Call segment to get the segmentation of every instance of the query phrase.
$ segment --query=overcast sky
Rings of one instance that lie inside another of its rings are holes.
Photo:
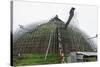
[[[77,16],[76,19],[77,22],[74,22],[83,30],[91,37],[96,35],[97,33],[97,8],[96,6],[80,5],[63,4],[47,3],[42,3],[32,2],[18,1],[14,1],[14,5],[13,8],[14,6],[13,13],[14,11],[13,16],[13,26],[14,32],[19,26],[17,25],[22,24],[20,25],[25,25],[33,23],[35,23],[45,20],[51,20],[49,19],[53,17],[57,14],[59,17],[59,18],[65,22],[67,21],[69,14],[69,9],[70,11],[71,7],[75,7],[76,8],[75,12]]]

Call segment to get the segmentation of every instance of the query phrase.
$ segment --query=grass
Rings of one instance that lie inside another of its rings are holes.
[[[57,54],[48,54],[46,62],[44,59],[44,55],[40,54],[24,54],[23,56],[15,58],[14,56],[13,60],[15,61],[13,61],[15,66],[29,65],[34,65],[47,64],[53,64],[60,63],[60,60],[57,56]]]

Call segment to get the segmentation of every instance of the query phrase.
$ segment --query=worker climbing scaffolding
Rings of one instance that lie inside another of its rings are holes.
[[[64,29],[63,27],[61,28],[62,27],[58,27],[57,30],[57,36],[59,48],[58,46],[59,50],[59,52],[61,60],[61,63],[65,63],[65,57],[64,54],[65,56],[64,52],[64,48],[62,43],[60,30]],[[66,24],[65,24],[65,30],[67,28],[70,22],[74,15],[74,10],[76,9],[72,7],[69,13],[70,13],[70,15]],[[57,15],[57,17],[58,17],[58,16]]]

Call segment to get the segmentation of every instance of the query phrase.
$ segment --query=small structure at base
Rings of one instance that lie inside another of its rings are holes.
[[[69,63],[80,62],[84,62],[97,61],[97,52],[71,52],[69,56],[68,58],[67,56],[67,62]]]

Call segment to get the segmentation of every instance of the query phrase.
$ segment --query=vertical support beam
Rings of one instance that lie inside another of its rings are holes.
[[[45,59],[46,61],[48,53],[50,47],[52,35],[52,32],[51,32],[48,45],[46,52]]]
[[[61,35],[58,27],[57,30],[57,39],[58,43],[59,53],[61,59],[61,63],[65,63],[65,60],[63,48],[61,41],[63,41],[61,39]]]

